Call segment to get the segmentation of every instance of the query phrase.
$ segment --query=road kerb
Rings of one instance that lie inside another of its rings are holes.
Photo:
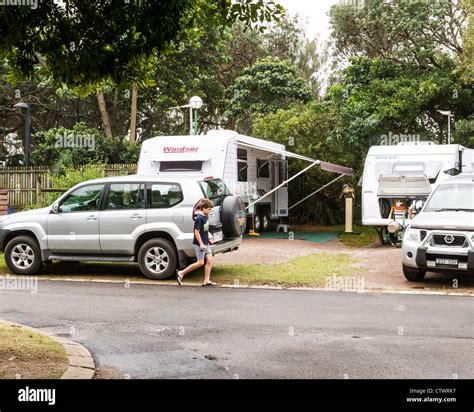
[[[13,325],[48,337],[62,345],[68,357],[69,366],[65,372],[61,377],[61,379],[92,379],[95,373],[95,363],[92,356],[87,348],[80,344],[71,340],[56,335],[52,333],[13,322],[2,320],[0,320],[1,323],[9,325]]]

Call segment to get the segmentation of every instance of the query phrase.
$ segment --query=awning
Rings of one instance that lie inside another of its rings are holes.
[[[251,148],[278,154],[285,156],[307,161],[313,163],[318,163],[323,170],[329,171],[341,174],[347,175],[352,174],[353,170],[354,169],[343,166],[338,165],[331,163],[318,160],[308,157],[291,152],[283,149],[256,143],[250,143],[250,142],[237,139],[238,144],[244,146]]]

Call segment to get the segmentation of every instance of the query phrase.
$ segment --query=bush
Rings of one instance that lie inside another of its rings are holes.
[[[52,175],[51,180],[54,188],[61,188],[68,189],[81,182],[93,179],[100,178],[105,176],[105,164],[89,164],[79,167],[69,167],[63,170],[61,174]],[[43,205],[49,205],[55,201],[62,193],[58,192],[54,192],[45,194]]]
[[[31,163],[35,165],[48,166],[53,166],[57,174],[63,174],[67,168],[81,166],[94,163],[136,163],[138,159],[140,147],[136,142],[132,144],[123,139],[113,140],[107,139],[103,136],[94,128],[89,128],[83,123],[76,123],[72,129],[62,127],[50,129],[46,131],[34,134],[32,140]]]

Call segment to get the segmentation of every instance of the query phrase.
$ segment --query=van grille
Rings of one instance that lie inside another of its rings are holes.
[[[425,230],[421,230],[420,233],[420,238],[422,242],[426,237],[427,233],[427,231]]]
[[[444,235],[438,235],[440,234],[436,235],[433,235],[433,239],[432,242],[433,246],[457,247],[464,247],[466,243],[466,239],[465,236],[457,235],[452,235],[448,234]]]

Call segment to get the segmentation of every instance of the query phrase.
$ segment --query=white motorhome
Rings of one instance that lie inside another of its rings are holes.
[[[268,229],[271,221],[288,216],[288,182],[314,165],[320,165],[322,169],[332,171],[343,175],[352,173],[351,169],[313,159],[286,151],[284,145],[239,134],[229,130],[212,130],[203,135],[163,136],[151,138],[142,143],[137,172],[140,175],[182,175],[206,177],[212,176],[222,179],[234,194],[244,196],[248,207],[248,216],[253,216],[253,225],[256,231]],[[288,156],[308,161],[312,164],[289,179],[288,174]]]
[[[452,176],[464,172],[473,171],[474,151],[457,144],[439,145],[432,142],[419,142],[417,143],[402,143],[395,145],[372,146],[367,155],[362,180],[362,221],[363,225],[383,228],[388,226],[394,219],[396,215],[407,224],[420,210],[425,201],[438,184]]]

